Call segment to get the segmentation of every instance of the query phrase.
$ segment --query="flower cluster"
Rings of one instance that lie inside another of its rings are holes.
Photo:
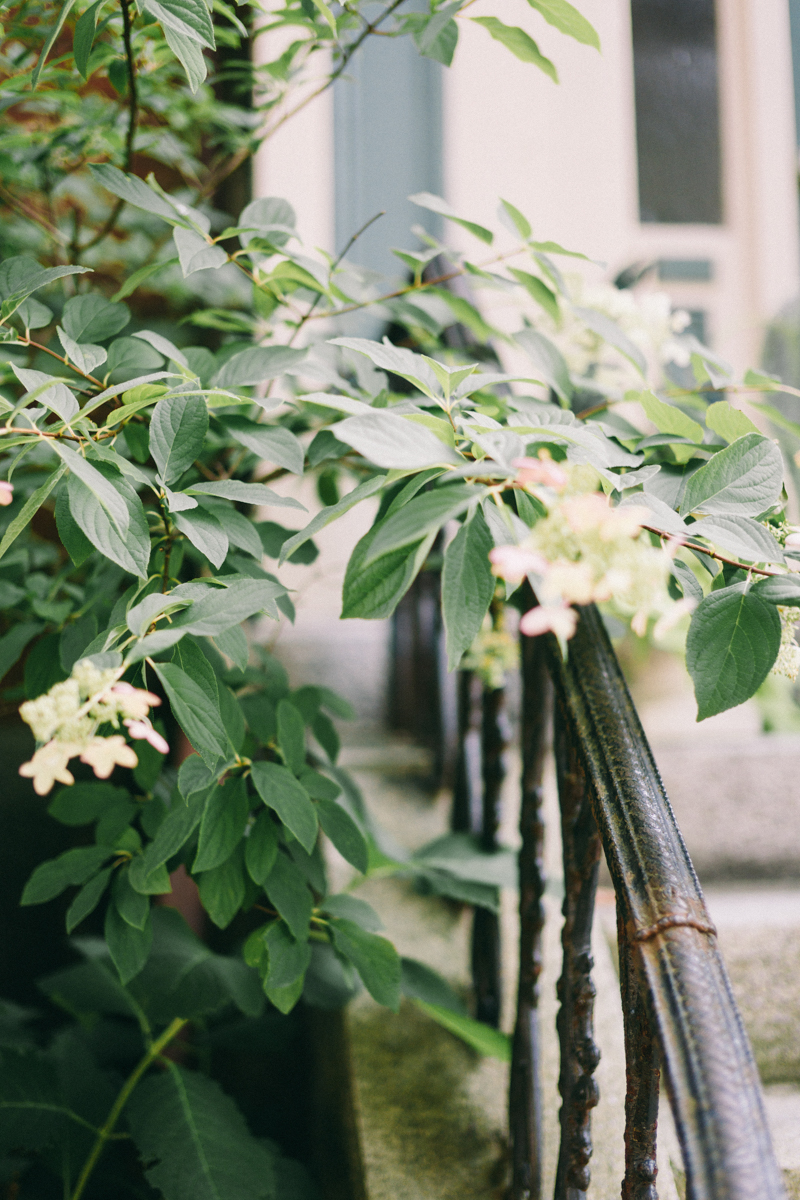
[[[781,620],[781,643],[777,658],[771,670],[773,674],[785,676],[794,681],[800,672],[800,649],[794,640],[797,626],[800,621],[800,610],[792,607],[778,606],[778,610]]]
[[[41,745],[30,760],[20,767],[20,774],[31,779],[38,795],[48,794],[55,781],[70,785],[75,781],[68,767],[69,760],[75,756],[91,767],[98,778],[108,778],[116,765],[131,768],[137,765],[137,756],[122,734],[98,737],[98,728],[107,724],[118,730],[122,724],[133,739],[146,739],[159,753],[166,753],[169,748],[165,740],[153,727],[148,717],[149,709],[161,703],[158,696],[119,680],[120,669],[99,669],[87,658],[76,663],[69,678],[55,685],[45,694],[20,706],[20,713]]]
[[[613,389],[621,395],[628,388],[642,388],[641,377],[628,361],[598,334],[587,326],[581,315],[581,308],[590,308],[612,319],[644,355],[647,362],[647,380],[654,387],[662,382],[664,364],[672,362],[685,367],[689,362],[690,352],[680,338],[691,320],[685,311],[673,311],[671,299],[666,293],[643,289],[636,292],[629,288],[620,288],[608,283],[591,283],[578,274],[567,277],[569,301],[561,305],[561,321],[557,323],[539,311],[532,310],[529,315],[535,326],[542,329],[560,349],[572,374],[577,378],[586,379],[587,385]]]
[[[506,672],[513,670],[518,664],[519,652],[517,639],[504,628],[493,628],[491,616],[484,618],[483,626],[461,663],[461,669],[474,672],[488,688],[498,689],[504,686]]]
[[[652,546],[641,528],[650,511],[636,506],[612,507],[608,498],[596,490],[597,477],[592,468],[553,463],[543,451],[539,459],[516,459],[517,483],[535,494],[548,510],[522,545],[499,547],[490,552],[494,574],[515,583],[530,575],[541,605],[522,616],[520,629],[531,636],[552,630],[563,643],[574,634],[578,618],[572,605],[610,602],[620,615],[630,619],[634,632],[643,637],[650,617],[657,617],[656,637],[665,632],[689,608],[687,601],[672,602],[666,589],[671,565],[668,551]]]

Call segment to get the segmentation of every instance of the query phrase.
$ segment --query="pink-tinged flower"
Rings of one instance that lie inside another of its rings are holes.
[[[149,708],[160,705],[161,701],[158,696],[145,690],[136,688],[125,682],[120,682],[113,685],[111,693],[117,701],[120,709],[126,716],[134,720],[142,720],[147,717]]]
[[[586,493],[564,501],[561,510],[571,530],[576,533],[581,533],[601,526],[607,521],[610,514],[610,508],[608,499],[598,493]]]
[[[539,591],[539,597],[546,602],[561,604],[587,604],[596,599],[594,574],[588,562],[573,562],[560,560],[553,564],[546,576],[543,587]]]
[[[14,485],[7,481],[0,481],[0,506],[7,506],[11,504],[13,500]]]
[[[126,719],[123,723],[127,728],[130,736],[135,739],[144,739],[160,753],[167,754],[169,750],[169,745],[160,733],[153,728],[149,721]]]
[[[121,735],[114,735],[106,738],[94,737],[80,755],[81,761],[91,766],[96,776],[102,779],[108,778],[117,765],[129,768],[137,767],[138,759],[133,749],[129,746]]]
[[[567,473],[550,458],[521,457],[512,460],[512,466],[519,470],[515,481],[523,486],[531,484],[540,484],[556,490],[560,490],[567,485],[568,479]]]
[[[577,613],[571,608],[563,606],[551,606],[543,605],[530,610],[521,617],[519,627],[521,632],[528,636],[536,636],[546,632],[553,632],[559,640],[564,641],[568,640],[574,635],[577,624]]]
[[[510,582],[519,583],[531,572],[540,574],[546,571],[549,565],[546,559],[540,554],[524,547],[512,545],[493,548],[489,553],[493,574]]]
[[[611,509],[601,528],[601,540],[608,541],[622,536],[634,537],[639,533],[641,528],[651,517],[650,510],[643,506],[625,506]]]
[[[32,779],[35,792],[40,796],[48,794],[55,781],[69,785],[74,784],[74,777],[67,768],[68,759],[76,752],[76,747],[68,743],[51,740],[35,752],[31,760],[21,765],[18,772],[21,776]]]
[[[680,620],[684,615],[691,614],[697,606],[697,601],[690,597],[684,597],[673,604],[668,612],[661,616],[654,627],[653,636],[657,641],[668,633]]]

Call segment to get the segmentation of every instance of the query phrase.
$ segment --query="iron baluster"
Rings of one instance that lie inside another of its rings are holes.
[[[497,836],[500,816],[500,795],[506,772],[505,753],[509,738],[505,709],[505,689],[484,686],[482,700],[481,753],[482,804],[480,834],[481,848],[490,853],[498,848]],[[485,908],[476,907],[473,919],[471,957],[477,1019],[495,1028],[499,1027],[502,1005],[502,983],[501,944],[499,915]]]
[[[622,1183],[622,1200],[658,1200],[656,1181],[658,1170],[656,1141],[660,1074],[658,1048],[651,1022],[645,984],[638,961],[638,948],[630,942],[627,916],[623,898],[617,898],[617,924],[620,983],[624,1028],[627,1085],[625,1107],[625,1177]]]
[[[563,907],[564,923],[562,931],[563,967],[557,990],[560,1004],[557,1020],[561,1057],[559,1088],[562,1097],[561,1118],[561,1140],[555,1190],[556,1200],[582,1200],[590,1183],[589,1162],[592,1154],[591,1109],[598,1103],[599,1091],[593,1075],[601,1056],[593,1036],[595,987],[591,975],[593,965],[591,938],[600,853],[600,839],[591,804],[590,785],[585,774],[573,728],[557,706],[555,717],[555,749],[561,817],[565,895]]]
[[[520,830],[522,842],[519,858],[520,900],[519,977],[516,1020],[513,1040],[509,1095],[509,1122],[512,1162],[512,1180],[510,1200],[542,1200],[542,1115],[540,1034],[538,1020],[538,983],[542,968],[543,897],[545,884],[543,853],[544,830],[542,784],[551,706],[551,688],[546,666],[545,646],[542,638],[521,638],[522,702],[522,765]]]

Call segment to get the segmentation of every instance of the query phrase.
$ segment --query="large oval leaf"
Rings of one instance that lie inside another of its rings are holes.
[[[766,677],[778,654],[781,638],[781,623],[777,608],[760,597],[745,581],[712,593],[705,598],[694,613],[687,640],[686,653],[687,667],[693,680],[698,707],[698,721],[739,705],[751,697]]]

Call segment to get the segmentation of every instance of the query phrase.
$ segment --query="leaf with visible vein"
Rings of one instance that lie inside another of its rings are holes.
[[[18,514],[10,523],[0,543],[0,560],[19,535],[29,524],[33,516],[39,509],[66,471],[66,465],[60,465],[27,500]]]
[[[260,1142],[250,1134],[244,1118],[232,1100],[210,1078],[167,1061],[165,1070],[144,1080],[135,1091],[127,1107],[128,1121],[133,1138],[146,1169],[147,1178],[166,1200],[270,1200],[275,1194],[272,1153],[267,1143]]]

